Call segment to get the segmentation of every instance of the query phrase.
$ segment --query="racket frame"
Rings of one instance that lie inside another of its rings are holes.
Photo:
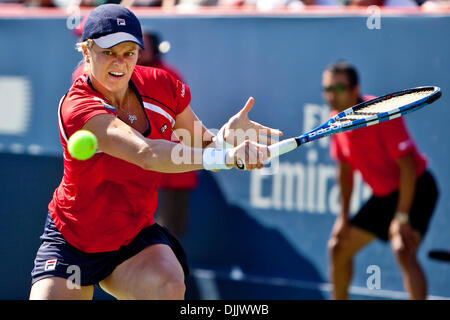
[[[439,99],[441,95],[440,87],[426,86],[409,89],[389,94],[363,102],[349,108],[339,113],[321,125],[310,131],[295,138],[297,142],[298,146],[305,143],[312,141],[337,133],[372,125],[396,118],[417,110]],[[369,116],[362,119],[353,120],[343,124],[333,125],[332,124],[349,115],[355,114],[355,112],[369,105],[392,98],[393,97],[421,91],[425,90],[432,90],[434,91],[427,96],[403,106],[393,109],[388,112],[385,112]]]
[[[440,88],[436,86],[421,86],[392,93],[357,104],[339,113],[321,125],[308,132],[296,137],[283,140],[268,147],[269,148],[270,156],[267,162],[280,155],[291,151],[304,144],[333,134],[368,126],[377,124],[386,121],[391,120],[417,110],[427,105],[432,103],[440,98],[442,93]],[[398,96],[416,92],[424,90],[432,90],[432,92],[427,96],[400,107],[393,109],[389,111],[369,116],[361,119],[353,120],[343,124],[333,125],[338,120],[343,118],[348,115],[355,114],[355,112],[369,105]]]

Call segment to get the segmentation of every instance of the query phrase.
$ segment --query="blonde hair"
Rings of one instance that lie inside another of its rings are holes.
[[[87,49],[91,49],[93,45],[94,41],[92,39],[88,39],[85,41],[76,43],[76,45],[75,47],[78,52],[83,52],[82,46],[86,46]]]
[[[79,52],[83,54],[83,47],[87,47],[85,48],[89,51],[93,46],[94,42],[92,39],[88,39],[85,41],[76,43],[75,49]],[[79,67],[82,64],[84,64],[84,73],[88,73],[89,69],[85,56],[78,64]]]

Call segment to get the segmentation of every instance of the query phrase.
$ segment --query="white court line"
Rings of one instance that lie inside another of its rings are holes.
[[[210,270],[198,269],[194,270],[195,275],[194,278],[197,286],[199,290],[201,300],[220,300],[220,294],[215,281],[215,273]]]
[[[215,282],[216,279],[228,280],[246,282],[254,284],[261,284],[285,287],[292,287],[302,289],[315,290],[323,292],[331,292],[333,286],[329,283],[324,283],[276,277],[265,277],[246,274],[239,270],[239,277],[233,276],[233,273],[236,274],[236,268],[231,273],[221,272],[205,269],[192,269],[192,275],[198,283],[198,279],[208,280],[208,288],[209,292],[201,292],[202,299],[207,299],[216,300],[220,299],[219,291]],[[404,300],[408,299],[408,293],[401,291],[377,289],[372,289],[356,286],[351,286],[349,289],[349,293],[370,297],[374,297],[398,300]],[[450,300],[450,297],[446,297],[430,295],[426,298],[429,300]]]

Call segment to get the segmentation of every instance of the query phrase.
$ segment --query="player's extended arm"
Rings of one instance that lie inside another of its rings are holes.
[[[183,172],[202,169],[203,165],[201,159],[202,150],[188,147],[171,141],[148,139],[143,136],[136,130],[125,123],[115,116],[108,114],[102,114],[93,117],[85,124],[83,128],[92,132],[96,135],[98,142],[98,149],[110,155],[134,164],[146,170],[172,173],[179,172]],[[194,159],[194,156],[199,157],[200,161],[190,161],[181,164],[173,161],[172,156],[172,150],[177,145],[177,156],[183,159]]]
[[[207,149],[212,151],[208,153],[201,148],[192,148],[183,144],[161,139],[148,139],[144,137],[137,131],[113,115],[107,114],[103,114],[92,117],[82,128],[88,130],[96,135],[98,142],[98,149],[110,155],[134,164],[146,170],[149,170],[168,173],[176,173],[204,169],[213,170],[218,168],[223,169],[236,167],[236,158],[247,159],[257,159],[256,163],[248,163],[248,169],[252,169],[261,168],[268,155],[267,147],[247,141],[234,148],[224,151],[220,157],[216,155],[223,151],[219,150],[216,154],[214,149]],[[256,158],[256,154],[262,154]],[[219,167],[215,166],[219,163]]]

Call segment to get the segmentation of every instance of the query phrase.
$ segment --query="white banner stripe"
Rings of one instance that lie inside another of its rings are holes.
[[[172,128],[173,128],[175,124],[175,120],[174,119],[170,114],[165,111],[160,107],[156,105],[151,104],[146,102],[144,102],[144,106],[145,108],[157,113],[160,114],[165,117],[170,121]]]

